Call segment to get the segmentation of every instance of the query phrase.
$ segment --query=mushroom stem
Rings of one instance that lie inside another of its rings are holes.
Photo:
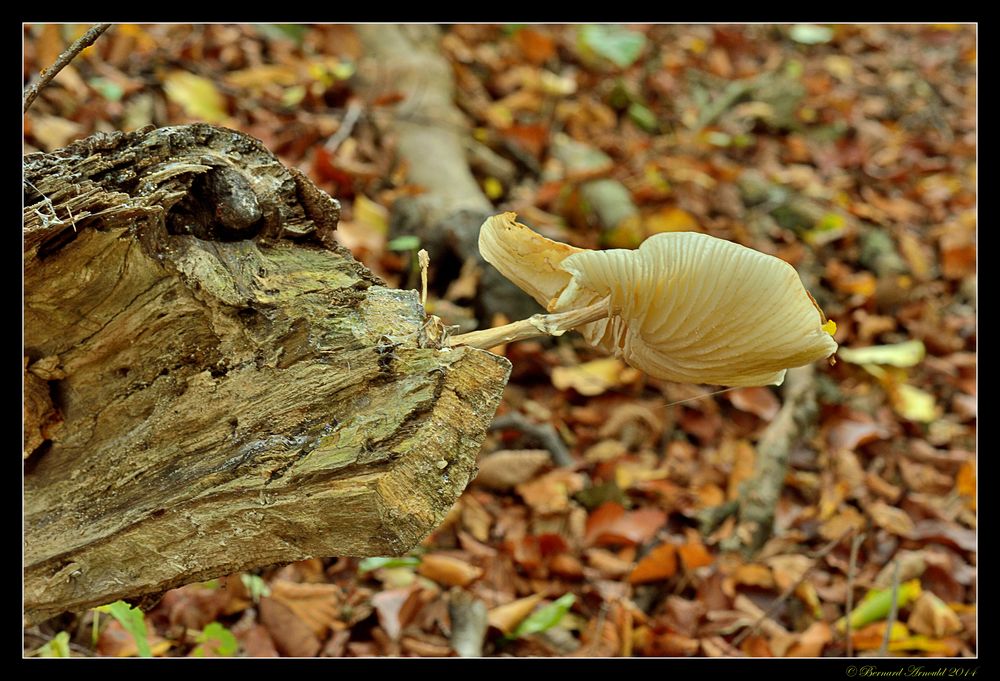
[[[492,348],[505,343],[546,335],[559,336],[569,330],[611,316],[610,300],[606,298],[589,306],[564,312],[549,314],[537,314],[525,319],[494,328],[479,330],[451,337],[448,341],[449,346],[465,345],[483,349]]]

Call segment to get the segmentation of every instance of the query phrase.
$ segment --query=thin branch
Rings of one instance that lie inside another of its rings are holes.
[[[894,563],[891,607],[882,644],[879,652],[879,656],[883,657],[887,656],[893,628],[896,622],[898,613],[898,597],[900,582],[900,563],[897,558]]]
[[[23,113],[26,113],[42,88],[52,81],[58,73],[74,59],[77,55],[96,41],[112,24],[97,24],[92,27],[57,58],[54,64],[40,73],[38,79],[25,90],[23,104]]]
[[[733,640],[732,645],[737,648],[751,634],[756,632],[763,622],[771,617],[783,603],[789,599],[822,559],[827,555],[848,536],[855,531],[850,529],[836,539],[830,542],[814,555],[810,564],[793,584],[791,584],[751,626],[745,629]]]
[[[574,461],[572,456],[556,430],[550,423],[538,424],[529,421],[521,412],[510,412],[494,419],[488,430],[515,429],[536,440],[549,451],[555,465],[561,467],[568,467],[573,465]]]
[[[611,313],[608,298],[586,307],[561,313],[533,315],[529,318],[498,327],[471,332],[449,338],[450,346],[463,345],[484,349],[488,349],[506,343],[547,335],[558,336],[574,328],[608,317]]]
[[[857,557],[859,548],[865,537],[864,533],[854,536],[852,541],[849,564],[847,588],[847,600],[846,609],[847,617],[845,618],[846,626],[846,657],[853,657],[853,646],[852,635],[851,614],[853,610],[853,596]]]

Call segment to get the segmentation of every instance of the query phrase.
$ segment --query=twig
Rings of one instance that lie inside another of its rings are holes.
[[[813,556],[812,561],[808,567],[793,584],[789,586],[751,626],[745,629],[732,641],[732,645],[737,648],[748,636],[756,632],[764,621],[770,618],[784,602],[788,600],[816,566],[821,559],[827,555],[849,535],[855,531],[851,529],[826,545],[817,553]]]
[[[465,345],[483,349],[487,349],[507,343],[545,335],[559,336],[571,329],[608,317],[610,313],[609,300],[605,299],[586,307],[561,313],[533,315],[529,318],[498,327],[471,332],[455,336],[449,339],[450,346]]]
[[[864,533],[854,536],[852,542],[849,562],[847,592],[847,600],[846,609],[847,617],[845,618],[846,628],[846,657],[852,657],[853,653],[851,614],[853,610],[853,595],[857,556],[859,548],[865,537]]]
[[[900,563],[897,558],[894,563],[891,606],[886,628],[881,647],[879,651],[879,656],[883,657],[887,656],[889,644],[891,639],[892,630],[896,621],[898,613],[898,595],[900,583]]]
[[[548,450],[554,463],[561,467],[568,467],[573,465],[573,459],[555,428],[550,424],[536,424],[529,421],[519,412],[511,412],[496,418],[489,427],[490,431],[509,428],[518,430],[527,435],[534,438]]]
[[[38,80],[31,85],[25,90],[23,104],[23,113],[26,113],[42,88],[46,86],[51,80],[81,52],[95,42],[97,38],[111,26],[110,22],[105,24],[97,24],[92,27],[59,56],[51,67],[40,72]]]
[[[325,150],[332,156],[343,142],[350,136],[352,131],[363,112],[363,106],[356,101],[351,101],[348,106],[344,117],[339,127],[334,134],[325,144]]]

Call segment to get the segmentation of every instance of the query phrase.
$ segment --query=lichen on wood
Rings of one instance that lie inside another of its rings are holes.
[[[50,394],[52,413],[37,399],[45,426],[26,432],[24,590],[26,622],[264,565],[320,556],[400,554],[410,549],[440,522],[475,472],[475,458],[511,368],[505,359],[470,348],[443,348],[414,291],[390,290],[334,241],[339,206],[298,172],[286,168],[255,139],[207,124],[93,136],[54,153],[25,156],[24,250],[26,387]]]

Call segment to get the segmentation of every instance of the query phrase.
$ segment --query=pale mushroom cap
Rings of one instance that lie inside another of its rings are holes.
[[[831,356],[838,346],[823,328],[823,315],[804,288],[796,271],[782,260],[724,240],[698,233],[660,233],[646,240],[637,250],[580,251],[563,259],[560,266],[572,276],[569,284],[559,296],[553,309],[560,311],[582,307],[608,297],[615,315],[578,329],[588,340],[654,377],[680,382],[741,386],[781,384],[786,369]]]
[[[608,298],[612,314],[608,318],[578,328],[588,341],[654,377],[680,382],[740,386],[780,384],[787,368],[801,366],[834,354],[838,345],[824,328],[824,315],[803,286],[797,272],[784,261],[729,241],[694,232],[664,233],[649,238],[636,250],[614,249],[594,252],[549,240],[515,221],[516,214],[507,213],[487,219],[480,233],[480,249],[485,259],[549,310],[561,312],[585,307]]]
[[[498,269],[505,277],[531,296],[541,305],[551,311],[554,299],[569,284],[571,275],[559,265],[569,255],[586,251],[575,247],[548,239],[515,220],[517,214],[508,212],[487,218],[479,232],[479,250],[484,259]]]

